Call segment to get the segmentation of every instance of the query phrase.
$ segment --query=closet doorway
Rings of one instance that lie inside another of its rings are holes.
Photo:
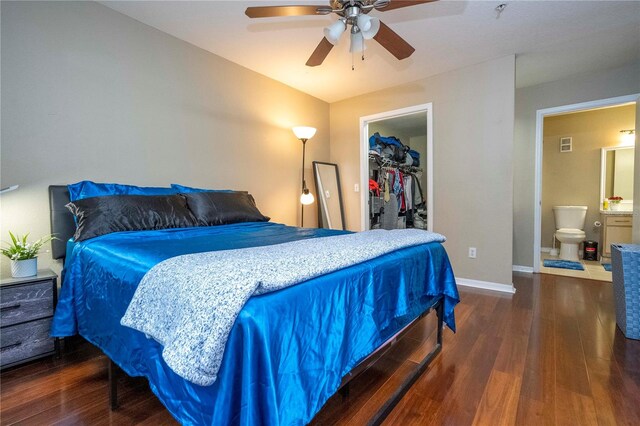
[[[433,231],[433,159],[432,104],[429,103],[367,116],[360,118],[361,160],[361,218],[362,230],[380,228],[387,229],[411,227]],[[390,215],[395,216],[397,210],[396,226]],[[373,190],[369,191],[370,183]],[[391,201],[392,196],[397,199]]]

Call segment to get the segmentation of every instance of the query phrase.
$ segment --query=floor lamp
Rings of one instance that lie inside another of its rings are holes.
[[[316,129],[312,127],[299,126],[291,128],[295,136],[303,143],[302,168],[302,190],[300,198],[301,208],[301,227],[304,227],[304,206],[312,204],[314,201],[314,196],[310,192],[306,185],[305,176],[305,162],[306,142],[314,136],[316,132]]]

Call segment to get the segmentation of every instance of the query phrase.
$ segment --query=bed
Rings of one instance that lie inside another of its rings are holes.
[[[63,207],[69,199],[65,186],[51,186],[50,191],[52,231],[62,237],[53,247],[53,258],[64,258],[63,282],[51,333],[60,338],[78,334],[102,350],[112,362],[129,375],[146,377],[153,392],[181,424],[305,424],[311,421],[327,400],[370,363],[390,341],[414,321],[432,311],[437,311],[439,320],[437,345],[420,366],[371,419],[375,423],[384,418],[441,348],[441,329],[443,321],[455,329],[453,308],[459,300],[452,269],[442,244],[432,243],[404,248],[356,265],[314,278],[289,288],[250,298],[235,321],[227,342],[217,379],[211,386],[199,386],[177,375],[163,360],[161,345],[141,332],[119,325],[138,284],[148,270],[163,260],[186,254],[271,245],[348,233],[344,231],[296,228],[269,222],[251,222],[215,226],[112,233],[80,242],[68,240],[74,228],[73,217]],[[114,380],[111,390],[115,407],[115,384]]]

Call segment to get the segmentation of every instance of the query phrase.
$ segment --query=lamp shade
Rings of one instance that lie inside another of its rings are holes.
[[[324,29],[324,34],[326,39],[334,46],[339,40],[342,34],[346,29],[346,24],[342,20],[338,20],[329,26]]]
[[[315,134],[316,132],[316,128],[303,126],[297,126],[292,128],[292,130],[295,135],[298,139],[303,139],[307,140],[312,138]]]
[[[361,31],[359,31],[355,33],[351,33],[351,43],[350,50],[349,50],[351,53],[356,52],[361,52],[365,50],[366,48],[364,43],[364,39]]]
[[[301,204],[305,205],[309,205],[313,203],[314,201],[314,196],[310,193],[308,189],[307,189],[301,194],[300,199]]]
[[[363,38],[368,40],[373,38],[378,32],[380,28],[380,20],[374,17],[370,17],[366,15],[361,15],[358,17],[357,24],[361,31]]]

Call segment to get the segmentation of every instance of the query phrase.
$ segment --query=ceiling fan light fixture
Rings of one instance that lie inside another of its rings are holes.
[[[351,53],[356,52],[361,52],[365,50],[366,48],[362,31],[357,31],[359,32],[352,32],[351,35],[351,41],[350,50],[349,50]]]
[[[363,31],[368,31],[371,27],[371,20],[372,18],[367,15],[363,14],[360,14],[357,18],[357,26]]]
[[[344,21],[340,19],[324,29],[324,34],[326,39],[333,45],[337,44],[342,34],[346,29],[346,25]]]
[[[364,38],[368,40],[373,39],[378,32],[380,28],[380,21],[378,18],[366,16],[367,15],[361,15],[358,19],[358,25]],[[366,22],[363,21],[364,26],[360,23],[362,18],[366,18]]]
[[[248,7],[244,13],[250,18],[268,18],[281,17],[312,16],[334,14],[340,19],[324,28],[324,35],[305,64],[310,67],[315,67],[321,65],[346,30],[351,26],[351,53],[365,50],[365,40],[373,39],[397,59],[402,60],[408,58],[415,52],[415,48],[383,22],[378,19],[365,16],[374,11],[389,11],[433,2],[438,0],[327,0],[330,5],[293,5]],[[353,58],[352,59],[352,69],[354,69]],[[504,5],[497,8],[503,9]]]

